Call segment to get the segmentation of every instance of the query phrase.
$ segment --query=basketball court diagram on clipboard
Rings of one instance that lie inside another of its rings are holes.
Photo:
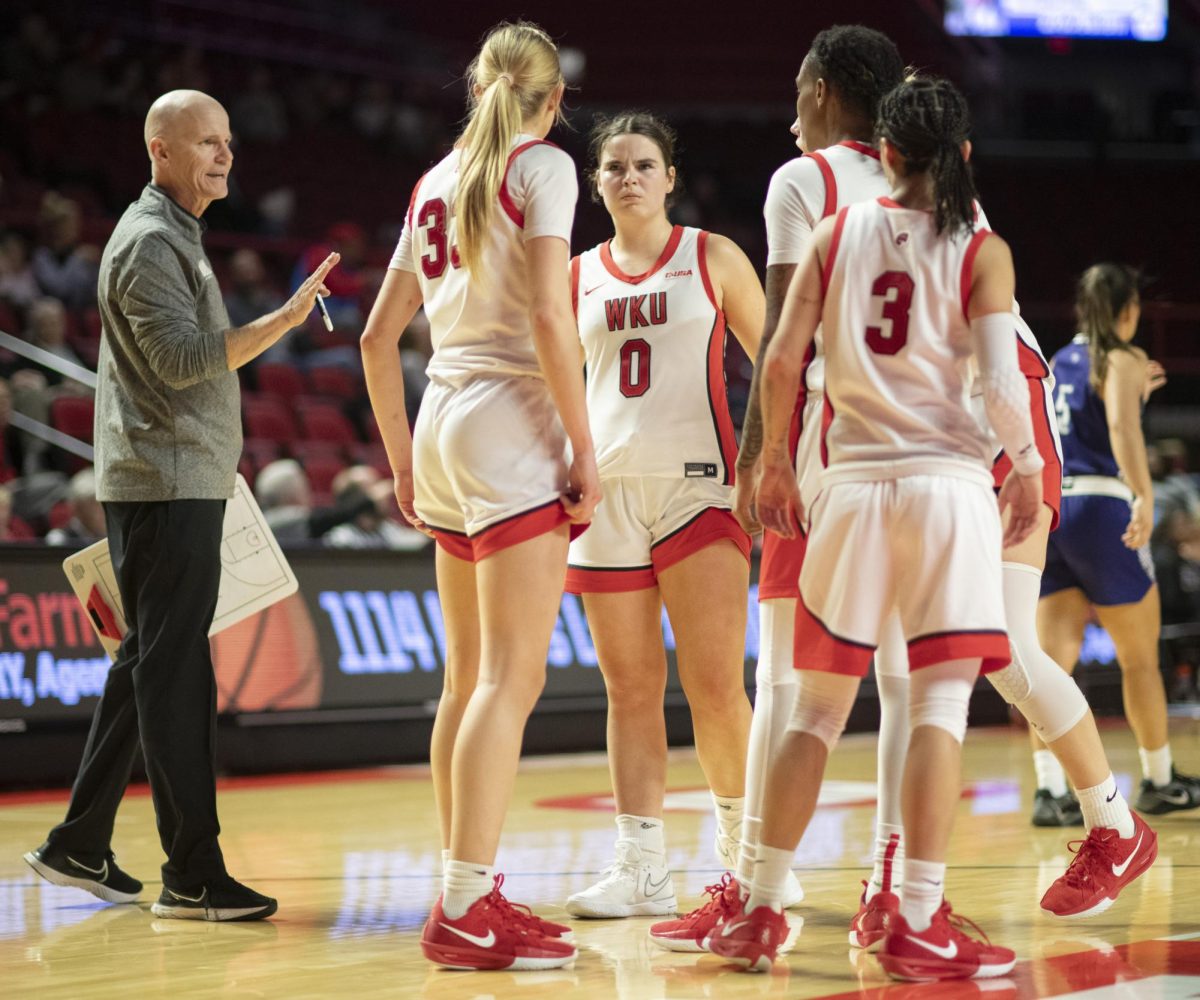
[[[238,474],[233,498],[226,505],[220,554],[222,570],[216,611],[209,634],[214,635],[298,591],[298,582],[262,514],[245,479]],[[85,608],[103,647],[113,658],[127,627],[106,538],[68,557],[63,564],[66,575],[77,597]]]

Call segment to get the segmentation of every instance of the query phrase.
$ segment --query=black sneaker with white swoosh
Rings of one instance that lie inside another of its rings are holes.
[[[1188,810],[1200,807],[1200,778],[1183,774],[1172,768],[1171,781],[1164,786],[1156,786],[1148,779],[1143,779],[1134,807],[1139,812],[1146,814],[1159,815],[1175,811]]]
[[[107,902],[116,903],[132,903],[142,890],[143,884],[119,868],[111,851],[96,855],[85,852],[71,852],[48,841],[35,850],[27,853],[22,857],[41,877],[58,886],[80,888]]]
[[[265,919],[277,911],[277,901],[254,891],[225,874],[208,880],[197,886],[186,888],[173,888],[165,886],[151,910],[156,917],[165,918],[203,920],[213,922],[233,922]]]

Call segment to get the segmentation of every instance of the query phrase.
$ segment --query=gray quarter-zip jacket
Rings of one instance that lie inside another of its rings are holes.
[[[152,183],[121,217],[103,253],[99,274],[98,303],[102,321],[94,434],[98,500],[105,501],[151,501],[231,498],[242,445],[238,375],[228,369],[225,341],[229,320],[216,279],[201,242],[204,225]]]

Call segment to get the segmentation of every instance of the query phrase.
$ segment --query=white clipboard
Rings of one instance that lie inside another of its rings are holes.
[[[233,497],[226,506],[220,555],[222,569],[216,610],[209,635],[214,635],[296,592],[299,584],[244,478],[238,473]],[[66,558],[63,568],[76,595],[85,608],[103,647],[113,659],[127,627],[106,538]]]

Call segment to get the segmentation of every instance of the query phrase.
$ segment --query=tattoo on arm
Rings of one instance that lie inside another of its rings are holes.
[[[760,396],[761,388],[761,373],[768,346],[775,332],[782,310],[782,305],[796,265],[776,265],[767,268],[765,296],[766,308],[764,327],[752,376],[737,461],[737,470],[745,472],[753,468],[761,455],[763,444],[763,426]]]

